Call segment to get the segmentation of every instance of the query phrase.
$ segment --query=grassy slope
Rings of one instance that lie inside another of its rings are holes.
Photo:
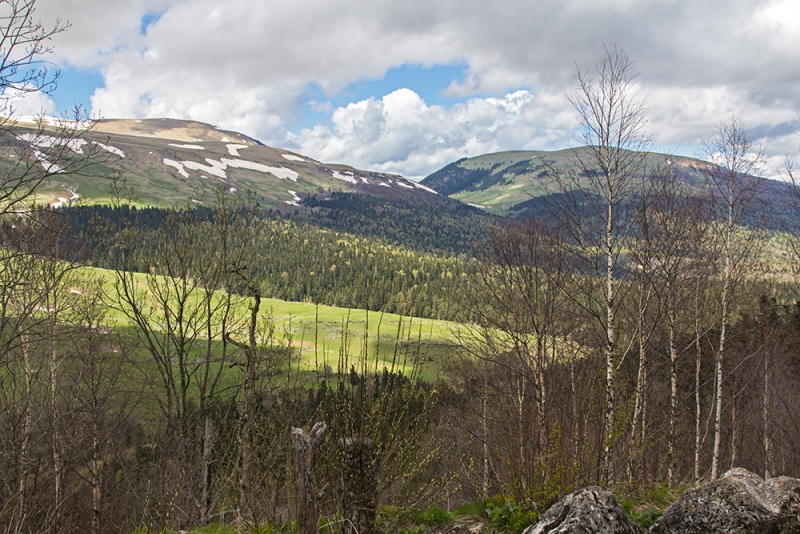
[[[507,213],[516,205],[557,190],[552,179],[544,174],[550,166],[557,168],[567,167],[571,160],[573,151],[568,149],[553,152],[537,151],[511,151],[488,154],[462,160],[451,164],[424,179],[423,183],[449,196],[467,203],[481,205],[498,214]],[[665,157],[685,175],[688,181],[700,183],[702,179],[700,170],[706,163],[690,158],[650,154],[647,163],[652,164]]]
[[[39,199],[49,204],[77,193],[85,203],[105,203],[109,201],[109,176],[116,170],[134,189],[139,206],[169,207],[186,204],[191,199],[203,202],[212,202],[215,189],[221,186],[239,193],[252,190],[261,206],[292,210],[292,206],[286,203],[296,200],[293,192],[301,196],[327,190],[352,191],[399,197],[411,195],[437,196],[400,176],[362,171],[341,164],[325,164],[285,150],[268,147],[242,134],[220,130],[208,124],[170,119],[148,119],[144,120],[101,120],[83,137],[91,144],[84,146],[83,151],[95,151],[101,162],[87,169],[80,175],[56,175],[41,190]],[[242,160],[296,173],[296,180],[257,170],[227,167],[224,178],[204,170],[185,168],[188,177],[181,175],[179,170],[164,163],[165,159],[180,162],[191,162],[208,166],[208,160],[219,162],[222,158]],[[124,158],[116,152],[106,152],[93,145],[92,140],[122,151]],[[32,124],[20,123],[20,130],[33,128]],[[231,154],[228,145],[239,145]],[[73,153],[74,158],[84,157]]]
[[[428,319],[414,318],[391,314],[297,302],[287,302],[276,299],[262,299],[259,316],[261,320],[274,324],[277,340],[288,340],[297,351],[296,360],[299,372],[315,372],[317,366],[328,365],[335,372],[344,349],[353,363],[364,354],[365,342],[371,363],[379,372],[385,366],[391,369],[393,359],[397,358],[394,368],[410,372],[413,359],[418,355],[423,363],[422,378],[429,380],[436,377],[446,357],[457,349],[453,336],[464,328],[457,323]],[[111,296],[115,293],[114,272],[96,268],[84,268],[83,272],[88,276],[103,278],[105,291]],[[242,324],[249,316],[249,307],[253,301],[249,298],[237,297],[234,306],[236,321]],[[130,322],[120,311],[112,311],[109,316],[110,323],[126,329],[133,328]],[[146,274],[135,274],[141,289],[145,288]],[[239,337],[245,337],[244,329]]]

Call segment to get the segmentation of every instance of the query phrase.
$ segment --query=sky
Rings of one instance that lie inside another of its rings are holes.
[[[33,95],[14,104],[20,114],[64,114],[79,104],[96,118],[176,118],[197,120],[250,135],[271,146],[288,149],[320,160],[420,179],[456,159],[505,150],[554,150],[576,145],[579,123],[567,96],[575,89],[577,71],[591,73],[606,47],[622,49],[633,60],[637,94],[647,104],[649,132],[657,150],[691,156],[720,123],[738,116],[761,142],[775,169],[788,154],[797,154],[800,141],[800,2],[793,0],[254,0],[36,0],[36,18],[49,27],[57,20],[68,21],[71,27],[52,38],[49,61],[63,73],[57,89],[49,95]]]

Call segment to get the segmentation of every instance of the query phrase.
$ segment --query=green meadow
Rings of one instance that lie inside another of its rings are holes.
[[[291,302],[262,297],[259,312],[259,330],[263,342],[275,345],[292,347],[292,356],[287,371],[308,375],[336,372],[343,364],[348,370],[352,364],[358,369],[380,372],[385,368],[409,374],[415,369],[425,381],[436,378],[447,358],[458,350],[458,336],[465,331],[465,326],[453,322],[405,316],[396,314],[321,305],[309,302]],[[235,331],[234,337],[244,342],[247,336],[247,326],[253,301],[252,297],[232,295],[232,321]],[[100,268],[82,267],[79,272],[81,278],[98,280],[107,299],[114,301],[116,294],[116,273]],[[120,309],[110,309],[107,321],[122,331],[135,334],[134,325]],[[134,277],[143,295],[148,295],[147,274],[135,272]],[[200,355],[205,347],[205,336],[201,334],[195,352]],[[201,290],[197,288],[196,293],[190,300],[190,307],[198,304]],[[217,303],[227,297],[225,293],[216,290],[213,297]],[[162,277],[155,277],[159,284],[167,280]],[[221,343],[215,343],[216,350],[220,350]]]

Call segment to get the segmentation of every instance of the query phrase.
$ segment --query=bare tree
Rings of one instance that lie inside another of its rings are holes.
[[[762,149],[755,142],[741,120],[734,117],[726,122],[719,124],[715,133],[703,141],[703,153],[712,163],[703,169],[708,185],[708,202],[710,207],[711,229],[719,243],[721,267],[721,290],[719,320],[720,333],[715,362],[714,442],[711,478],[715,481],[719,475],[722,439],[722,414],[724,406],[724,365],[734,296],[737,284],[741,280],[754,253],[753,248],[757,233],[742,229],[746,224],[757,227],[760,222],[757,203],[762,181],[758,176],[762,171],[764,161]]]
[[[664,168],[652,174],[647,193],[643,200],[637,223],[641,239],[647,242],[650,264],[649,271],[654,282],[652,287],[665,307],[670,374],[670,403],[667,446],[668,463],[667,478],[670,485],[674,484],[676,464],[679,453],[676,449],[679,395],[678,370],[679,360],[692,346],[682,346],[679,342],[682,333],[689,330],[681,310],[686,309],[695,288],[691,280],[692,271],[701,265],[701,252],[704,247],[706,226],[704,219],[702,199],[694,195],[686,183],[667,160]],[[638,247],[634,247],[632,255],[636,258]]]
[[[48,93],[56,88],[60,74],[57,69],[50,69],[45,57],[53,51],[48,42],[52,37],[66,30],[70,25],[57,19],[52,26],[45,26],[34,18],[36,0],[0,0],[0,152],[4,157],[0,172],[0,216],[15,213],[19,215],[28,211],[37,191],[53,176],[81,173],[99,152],[99,147],[84,140],[83,136],[92,126],[92,122],[85,119],[81,110],[77,108],[75,120],[42,118],[31,123],[21,123],[15,116],[14,100],[35,93]]]
[[[237,211],[221,192],[218,196],[213,222],[202,220],[193,209],[170,213],[153,237],[157,245],[148,250],[148,258],[142,257],[143,243],[149,238],[133,224],[119,230],[113,240],[110,252],[116,255],[117,264],[115,290],[109,297],[115,308],[125,315],[134,327],[140,341],[151,357],[159,378],[153,392],[173,437],[177,464],[198,460],[184,485],[185,497],[195,503],[190,509],[197,509],[201,524],[208,521],[212,504],[211,464],[215,435],[211,411],[220,393],[222,374],[232,356],[229,334],[240,327],[233,314],[234,305],[241,297],[235,295],[231,273],[232,262],[247,250],[247,246],[234,246],[233,226]],[[141,275],[135,271],[143,266],[150,269],[148,273]],[[198,485],[199,499],[193,494]],[[197,405],[192,391],[197,393]]]
[[[636,94],[632,60],[617,47],[605,50],[604,58],[596,66],[596,78],[578,71],[578,89],[569,97],[581,122],[583,147],[573,149],[567,169],[550,167],[555,184],[551,212],[567,234],[574,257],[575,272],[570,293],[574,302],[592,318],[601,341],[605,367],[606,404],[604,418],[603,468],[609,481],[613,483],[614,475],[610,454],[615,441],[614,428],[617,406],[616,374],[624,352],[620,352],[617,313],[623,296],[620,292],[620,258],[629,237],[629,203],[646,171],[645,150],[651,145],[645,131],[647,116],[643,101]],[[596,287],[596,280],[602,280],[602,287]]]
[[[47,27],[34,19],[36,0],[1,0],[0,5],[0,48],[2,52],[0,60],[0,93],[8,104],[9,98],[21,93],[48,92],[56,88],[60,74],[59,70],[49,71],[47,61],[43,58],[52,52],[52,48],[47,43],[52,37],[64,31],[69,27],[68,23],[57,20],[52,27]]]
[[[561,246],[563,236],[543,219],[531,218],[521,222],[510,220],[493,228],[487,247],[479,253],[480,261],[479,276],[471,292],[470,312],[478,325],[469,337],[465,338],[465,348],[476,357],[505,366],[516,375],[515,400],[517,407],[518,475],[520,494],[524,494],[534,471],[534,460],[546,458],[548,431],[546,417],[548,394],[544,372],[555,357],[557,332],[557,314],[564,301],[563,289],[565,278],[565,248]],[[527,405],[533,399],[536,440],[529,440]]]

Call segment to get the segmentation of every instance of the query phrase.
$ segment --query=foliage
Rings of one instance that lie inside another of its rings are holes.
[[[641,491],[630,497],[624,497],[620,499],[620,504],[623,508],[626,514],[636,523],[643,528],[649,528],[663,513],[666,508],[678,499],[687,487],[671,488],[665,484],[661,485]]]
[[[472,253],[476,245],[487,239],[486,228],[493,217],[481,210],[449,198],[440,196],[419,198],[415,197],[385,198],[347,192],[332,192],[323,199],[318,195],[313,195],[303,201],[303,205],[312,208],[310,213],[290,217],[299,225],[307,222],[315,226],[364,237],[373,237],[396,246],[423,252],[430,252],[449,256]]]
[[[452,523],[454,519],[452,514],[448,513],[445,509],[439,506],[434,506],[418,513],[415,518],[416,522],[427,526],[444,525]]]
[[[511,499],[505,496],[497,496],[487,500],[485,512],[491,524],[496,528],[511,532],[515,534],[520,534],[527,527],[536,522],[539,514],[524,507],[516,503]]]
[[[458,287],[475,274],[476,263],[465,258],[425,252],[391,244],[379,239],[323,229],[278,218],[262,218],[259,225],[252,228],[246,244],[253,281],[260,286],[262,296],[291,301],[310,301],[314,303],[450,320],[458,318],[461,310],[454,296]],[[71,209],[66,212],[76,234],[91,237],[90,228],[109,228],[106,232],[95,237],[97,246],[87,247],[93,254],[84,258],[95,265],[113,268],[118,267],[119,255],[114,249],[106,256],[101,245],[111,239],[115,228],[135,228],[140,232],[137,256],[126,260],[131,268],[144,272],[157,267],[152,263],[160,229],[173,217],[168,210],[135,208],[122,205],[116,210],[95,206]],[[180,219],[200,226],[213,220],[213,212],[205,208],[192,208],[181,212]]]

